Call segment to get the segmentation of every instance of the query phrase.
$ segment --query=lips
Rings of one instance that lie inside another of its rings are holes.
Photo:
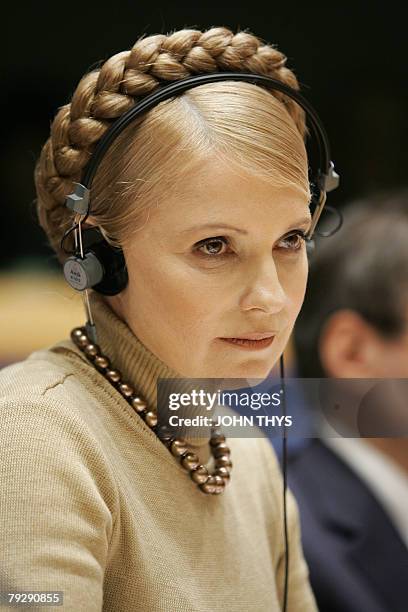
[[[237,339],[258,340],[262,340],[266,338],[269,338],[277,334],[273,331],[266,331],[264,332],[255,332],[247,333],[240,335],[236,337],[226,338],[220,338],[223,339]]]
[[[271,336],[261,339],[255,339],[233,338],[220,338],[220,340],[238,348],[245,349],[256,350],[265,348],[271,345],[275,337],[276,336]]]

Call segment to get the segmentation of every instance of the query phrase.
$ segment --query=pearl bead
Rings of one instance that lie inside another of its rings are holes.
[[[224,479],[225,482],[228,482],[230,479],[230,474],[228,468],[224,466],[221,466],[216,469],[214,474],[220,476]]]
[[[134,390],[131,385],[130,385],[126,383],[121,383],[118,388],[119,388],[119,390],[122,394],[123,395],[128,398],[129,397],[133,395],[134,391]]]
[[[207,481],[203,484],[199,485],[199,488],[204,492],[208,494],[214,494],[216,489],[215,481],[213,476],[210,476]]]
[[[80,328],[76,328],[72,330],[71,335],[72,340],[75,342],[83,335],[83,330]]]
[[[78,337],[76,343],[77,343],[79,347],[83,348],[87,346],[89,342],[88,337],[84,334],[82,334],[82,335]]]
[[[158,430],[157,434],[161,441],[165,443],[167,443],[171,440],[172,436],[169,429],[166,425],[162,425]]]
[[[102,370],[107,368],[110,367],[110,363],[108,358],[104,357],[105,356],[98,355],[97,357],[96,355],[94,362],[95,366]]]
[[[231,468],[232,466],[229,455],[223,455],[221,456],[216,458],[215,463],[217,468],[222,466]]]
[[[187,447],[185,441],[182,439],[176,439],[171,443],[170,448],[172,454],[177,457],[181,457],[187,451]]]
[[[117,370],[113,369],[109,369],[106,373],[106,377],[112,382],[116,383],[117,382],[121,379],[121,373]]]
[[[208,470],[202,464],[195,469],[190,472],[190,476],[192,480],[198,484],[203,484],[208,480],[209,476]]]
[[[212,447],[217,446],[226,440],[225,436],[222,433],[218,432],[214,432],[211,437],[210,444]]]
[[[215,486],[215,490],[214,493],[216,494],[221,494],[225,487],[225,483],[222,477],[218,475],[214,475]]]
[[[84,352],[88,357],[92,358],[97,356],[100,351],[99,346],[91,343],[84,347]]]
[[[213,454],[215,458],[221,457],[223,455],[228,455],[230,454],[230,450],[226,443],[222,442],[214,448]]]
[[[157,423],[158,420],[157,415],[156,413],[152,411],[148,411],[145,415],[144,420],[145,418],[145,421],[149,427],[153,427],[158,424]]]
[[[184,468],[188,470],[192,470],[196,468],[200,465],[198,456],[193,453],[188,452],[188,453],[183,456],[181,460],[181,464]]]
[[[140,414],[141,413],[147,408],[147,404],[140,397],[136,396],[137,397],[132,398],[131,403],[132,407],[134,408],[136,412]]]

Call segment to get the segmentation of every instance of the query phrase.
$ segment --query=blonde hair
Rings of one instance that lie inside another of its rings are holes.
[[[92,220],[100,227],[111,244],[124,245],[132,236],[140,224],[142,213],[163,200],[187,177],[195,162],[216,155],[277,185],[293,185],[310,197],[304,139],[306,132],[304,111],[293,101],[283,94],[244,82],[226,81],[198,86],[159,104],[128,126],[112,144],[99,167],[92,184],[91,209]],[[224,71],[246,71],[273,77],[297,90],[298,82],[292,71],[285,67],[286,57],[279,51],[248,32],[241,31],[235,34],[225,27],[215,27],[203,32],[186,28],[167,35],[156,35],[139,38],[131,50],[118,53],[82,78],[73,94],[71,102],[60,108],[52,123],[50,136],[43,148],[35,169],[38,218],[61,262],[66,258],[60,247],[61,236],[72,222],[72,215],[65,205],[65,198],[73,190],[73,182],[79,182],[83,171],[97,143],[113,122],[142,98],[163,84],[197,74]]]

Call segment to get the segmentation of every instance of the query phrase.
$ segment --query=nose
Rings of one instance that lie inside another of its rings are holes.
[[[267,313],[274,314],[281,312],[286,306],[288,297],[279,279],[278,273],[273,258],[268,258],[265,262],[254,265],[252,270],[248,271],[245,277],[246,279],[245,288],[241,296],[240,303],[241,309],[245,311],[255,309],[261,310]]]

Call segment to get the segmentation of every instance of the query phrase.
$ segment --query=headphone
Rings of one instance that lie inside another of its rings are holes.
[[[267,76],[250,73],[219,72],[185,78],[162,87],[145,97],[113,123],[98,143],[84,170],[80,183],[74,183],[74,192],[67,196],[65,204],[75,215],[74,224],[65,233],[61,241],[61,250],[70,255],[64,263],[63,271],[65,278],[72,288],[84,292],[87,315],[86,329],[93,342],[97,342],[96,330],[92,317],[87,290],[91,288],[104,295],[113,296],[125,289],[129,280],[123,251],[109,244],[96,226],[82,230],[82,224],[86,221],[91,209],[91,186],[98,167],[111,144],[124,129],[134,120],[161,102],[192,88],[208,83],[223,81],[243,81],[281,92],[296,102],[305,112],[317,145],[318,163],[316,170],[309,173],[312,195],[311,203],[312,219],[311,226],[306,236],[306,242],[308,257],[313,251],[315,246],[312,237],[325,205],[327,192],[334,190],[339,185],[339,177],[331,160],[328,138],[323,125],[316,112],[306,99],[298,92],[280,81]],[[282,441],[283,501],[285,556],[285,572],[283,602],[283,612],[287,610],[289,552],[288,543],[286,503],[287,478],[286,474],[287,460],[287,436],[284,428]],[[284,363],[282,354],[280,360],[280,376],[282,387],[282,414],[286,416]],[[74,232],[75,250],[69,253],[63,246],[70,232]],[[330,207],[326,207],[337,213],[340,223],[333,231],[319,234],[323,236],[330,236],[341,227],[342,221],[341,213]]]

